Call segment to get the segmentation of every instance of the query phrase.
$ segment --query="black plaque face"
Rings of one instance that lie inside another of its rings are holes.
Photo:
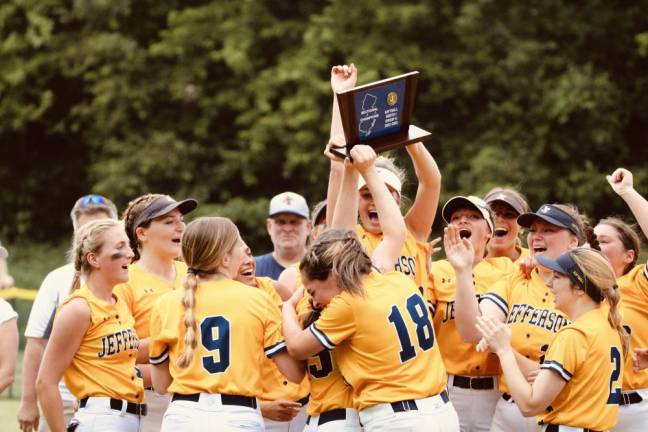
[[[406,74],[357,87],[337,94],[338,101],[347,145],[345,149],[331,149],[332,152],[343,159],[355,144],[366,144],[372,146],[378,153],[387,150],[430,139],[431,133],[410,124],[415,97],[419,73],[414,71]]]

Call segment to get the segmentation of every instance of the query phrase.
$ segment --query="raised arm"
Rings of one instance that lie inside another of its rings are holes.
[[[623,168],[618,168],[610,175],[606,177],[611,187],[626,203],[630,209],[646,237],[648,237],[648,201],[637,192],[633,186],[633,176],[631,172]]]
[[[358,214],[358,182],[359,174],[349,159],[346,159],[344,166],[344,172],[342,180],[342,184],[335,206],[334,214],[330,225],[334,228],[354,230],[357,222]],[[327,209],[327,217],[328,215],[328,207]]]
[[[388,271],[393,269],[394,263],[398,257],[405,241],[407,233],[406,225],[397,203],[391,194],[375,168],[376,152],[368,145],[356,145],[351,151],[354,166],[362,175],[373,198],[383,231],[383,239],[373,252],[372,261],[375,266],[382,271]]]
[[[471,242],[467,239],[462,239],[459,234],[459,229],[450,223],[444,230],[444,247],[447,258],[455,271],[456,279],[455,310],[455,321],[457,329],[463,341],[469,343],[478,343],[482,337],[476,326],[478,319],[482,314],[495,317],[500,322],[504,322],[505,314],[497,306],[487,299],[480,304],[476,293],[472,274],[474,258],[474,251]]]
[[[341,185],[343,173],[343,162],[330,152],[330,146],[345,147],[344,132],[336,94],[352,88],[356,85],[357,79],[357,70],[354,64],[349,65],[343,65],[333,66],[331,70],[331,87],[333,94],[333,104],[330,134],[331,141],[328,144],[324,154],[330,159],[330,170],[327,194],[327,211],[326,222],[327,226],[331,226],[335,210],[335,206]]]
[[[438,204],[441,186],[441,173],[434,159],[421,141],[406,147],[413,164],[418,181],[418,186],[416,196],[412,206],[405,216],[405,222],[409,230],[418,241],[425,242],[428,240],[434,220]]]
[[[52,432],[64,432],[66,428],[63,413],[63,407],[58,385],[61,377],[70,364],[82,341],[84,336],[90,325],[91,312],[87,303],[81,299],[74,299],[62,308],[54,321],[52,332],[43,357],[43,364],[48,366],[40,368],[36,384],[38,399],[48,424]]]

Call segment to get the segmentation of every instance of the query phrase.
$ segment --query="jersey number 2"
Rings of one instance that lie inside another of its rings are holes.
[[[610,390],[609,397],[606,404],[619,404],[621,397],[621,389],[617,381],[618,381],[620,374],[621,370],[622,358],[620,353],[617,347],[612,346],[610,353],[610,361],[614,364],[614,368],[610,377]]]
[[[230,364],[230,323],[224,316],[211,316],[203,319],[200,325],[201,337],[201,342],[203,346],[210,354],[202,357],[202,367],[211,374],[221,373],[227,370]]]
[[[415,294],[407,298],[406,308],[412,322],[416,324],[416,331],[419,347],[425,352],[434,346],[434,333],[432,324],[429,317],[428,310],[423,299],[419,295]],[[393,304],[388,320],[394,325],[401,346],[401,350],[399,354],[401,363],[405,363],[416,356],[416,351],[413,345],[406,325],[403,316],[397,306]]]

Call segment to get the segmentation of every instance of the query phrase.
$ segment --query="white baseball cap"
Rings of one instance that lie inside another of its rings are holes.
[[[393,189],[397,191],[400,196],[401,194],[402,185],[397,175],[391,171],[385,168],[381,167],[375,167],[376,171],[384,183]],[[362,189],[366,184],[364,177],[360,176],[358,184],[358,190]]]
[[[307,203],[304,197],[294,192],[283,192],[273,197],[270,202],[268,216],[271,217],[283,213],[288,213],[293,214],[309,219],[310,213]]]

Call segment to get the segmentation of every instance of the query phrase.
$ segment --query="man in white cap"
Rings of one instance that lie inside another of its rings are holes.
[[[270,202],[267,224],[267,229],[273,244],[273,251],[267,254],[255,257],[256,265],[256,276],[260,277],[264,276],[277,280],[284,269],[298,263],[305,254],[307,241],[311,228],[309,209],[305,198],[293,192],[284,192],[273,197]]]

